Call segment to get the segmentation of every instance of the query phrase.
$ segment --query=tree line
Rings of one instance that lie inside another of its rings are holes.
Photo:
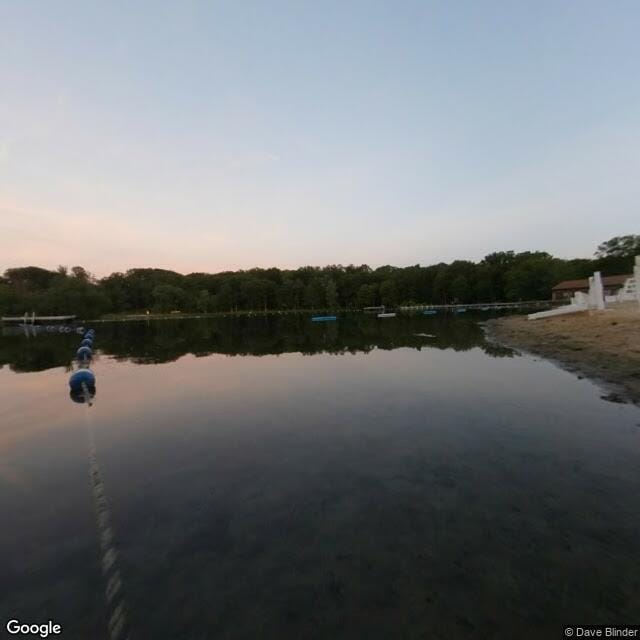
[[[478,262],[462,260],[425,266],[417,265],[405,267],[384,266],[374,269],[366,265],[333,265],[322,267],[305,266],[294,270],[271,268],[184,275],[170,270],[150,268],[136,268],[97,279],[81,266],[61,267],[54,271],[34,266],[8,269],[0,279],[0,315],[19,315],[34,311],[38,314],[74,314],[87,318],[110,313],[181,312],[258,312],[278,310],[347,310],[380,305],[392,308],[402,305],[534,300],[549,299],[553,285],[562,280],[586,278],[597,269],[605,275],[631,273],[633,266],[633,257],[640,252],[640,234],[612,238],[600,245],[593,258],[561,259],[542,251],[524,252],[504,251],[491,253]]]

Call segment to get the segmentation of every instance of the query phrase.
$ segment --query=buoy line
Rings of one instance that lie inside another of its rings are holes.
[[[88,443],[89,478],[96,519],[99,540],[101,567],[104,583],[107,617],[107,629],[109,640],[131,640],[131,632],[124,595],[122,575],[118,565],[119,554],[116,547],[111,515],[98,462],[93,425],[88,409],[92,406],[92,400],[95,395],[95,377],[88,364],[92,358],[93,339],[95,334],[92,329],[86,333],[76,354],[78,368],[71,376],[69,380],[71,399],[75,402],[86,404],[85,421]]]
[[[113,526],[100,469],[98,464],[93,426],[87,411],[85,412],[89,451],[89,475],[99,538],[102,573],[105,585],[105,596],[107,609],[108,631],[110,640],[130,640],[131,636],[129,629],[127,610],[125,603],[121,573],[118,564],[119,555],[115,543]]]

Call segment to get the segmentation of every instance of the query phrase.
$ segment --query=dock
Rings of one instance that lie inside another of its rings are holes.
[[[439,304],[423,305],[401,306],[399,310],[406,311],[445,310],[455,311],[462,310],[480,310],[484,311],[497,310],[540,308],[548,308],[554,306],[559,306],[563,302],[548,300],[534,300],[530,301],[477,303],[465,304]]]
[[[45,316],[37,316],[33,312],[30,316],[26,312],[23,316],[5,317],[1,317],[0,320],[4,323],[34,324],[38,323],[57,322],[68,322],[76,319],[76,315]]]

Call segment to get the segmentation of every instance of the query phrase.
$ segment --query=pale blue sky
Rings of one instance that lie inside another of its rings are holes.
[[[334,263],[427,264],[459,258],[477,259],[494,250],[544,249],[561,256],[590,256],[597,243],[614,235],[640,231],[640,1],[375,1],[305,2],[37,2],[0,0],[0,271],[9,266],[81,264],[100,275],[137,266],[159,266],[184,271]]]

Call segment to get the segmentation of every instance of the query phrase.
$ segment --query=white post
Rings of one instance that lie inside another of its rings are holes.
[[[590,278],[590,285],[592,284],[592,287],[590,286],[590,295],[593,288],[593,304],[595,308],[601,310],[605,308],[604,297],[604,293],[601,275],[602,274],[598,271],[594,273],[592,280]]]

